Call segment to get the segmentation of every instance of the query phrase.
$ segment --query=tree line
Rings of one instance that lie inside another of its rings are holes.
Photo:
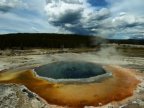
[[[31,47],[35,47],[50,48],[70,48],[87,47],[91,47],[93,46],[91,40],[92,40],[91,38],[93,37],[89,36],[84,36],[72,34],[55,34],[39,33],[18,33],[16,34],[9,34],[1,35],[0,38],[0,47],[1,49],[10,48],[10,49],[13,48],[18,48],[22,49]]]

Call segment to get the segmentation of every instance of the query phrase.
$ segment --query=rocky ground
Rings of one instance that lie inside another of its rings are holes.
[[[131,97],[119,102],[112,102],[104,106],[96,107],[99,108],[144,108],[144,59],[144,55],[140,56],[136,56],[136,51],[134,51],[132,56],[128,56],[128,54],[125,55],[118,50],[112,47],[108,47],[110,48],[105,48],[99,51],[96,51],[96,49],[90,50],[92,51],[88,50],[86,52],[83,50],[79,52],[76,49],[74,53],[68,50],[70,49],[58,50],[43,49],[23,50],[10,50],[0,51],[0,70],[5,70],[5,71],[9,69],[19,68],[35,66],[53,62],[55,61],[70,60],[80,60],[89,61],[102,64],[118,65],[129,68],[136,71],[135,73],[137,78],[141,81],[137,88],[134,92],[134,95]],[[6,84],[2,84],[1,86],[0,84],[0,108],[54,108],[56,107],[61,108],[58,106],[50,105],[48,104],[42,99],[37,95],[28,90],[27,88],[22,85],[10,84],[4,85]],[[86,108],[94,108],[92,107],[87,107],[86,105]],[[143,51],[144,53],[144,48]]]
[[[30,91],[25,87],[21,85],[11,84],[1,84],[0,87],[0,108],[48,108],[45,102],[35,94]]]

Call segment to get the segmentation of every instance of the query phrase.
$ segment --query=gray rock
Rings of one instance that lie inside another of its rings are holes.
[[[119,108],[144,108],[144,102],[142,100],[138,99],[137,100],[130,102],[126,105]]]
[[[25,86],[14,84],[0,84],[0,108],[48,108],[47,103],[43,100],[37,95],[28,90]]]

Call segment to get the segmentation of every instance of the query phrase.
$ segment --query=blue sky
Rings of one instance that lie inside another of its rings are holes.
[[[133,38],[137,38],[141,39],[144,38],[144,31],[143,33],[144,27],[144,1],[142,0],[0,0],[0,34],[11,33],[63,33],[67,33],[87,35],[91,35],[100,36],[108,38],[125,39]]]
[[[96,7],[94,6],[101,7],[106,7],[108,4],[108,2],[104,0],[88,0],[88,4],[89,2],[92,6]]]

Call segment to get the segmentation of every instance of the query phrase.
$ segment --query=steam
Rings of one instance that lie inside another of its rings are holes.
[[[48,58],[51,58],[54,62],[61,61],[83,61],[96,63],[100,64],[113,65],[123,65],[130,64],[130,62],[126,61],[126,59],[121,53],[115,46],[110,46],[102,45],[99,51],[91,52],[86,52],[85,54],[85,52],[78,54],[80,53],[65,53],[59,54],[49,55]]]
[[[66,53],[60,53],[50,54],[53,52],[49,50],[32,50],[35,52],[31,54],[29,54],[18,56],[13,56],[13,57],[9,55],[9,50],[8,52],[7,50],[8,54],[6,54],[6,51],[3,55],[2,53],[3,57],[2,59],[1,57],[0,65],[0,69],[2,70],[6,68],[7,69],[13,67],[29,66],[36,65],[34,66],[39,66],[50,63],[54,62],[65,61],[83,61],[95,63],[101,64],[116,65],[132,65],[136,64],[139,65],[140,63],[143,64],[143,60],[142,59],[138,57],[132,58],[127,57],[123,55],[122,54],[120,50],[115,46],[117,45],[105,45],[103,44],[99,50],[98,52],[97,50],[99,49],[95,48],[96,51],[93,52],[74,53],[70,52],[72,51],[68,49],[63,49],[68,52]],[[8,55],[9,56],[3,56],[6,55]],[[137,61],[134,60],[136,59]]]
[[[98,61],[101,63],[107,64],[111,64],[116,65],[114,64],[120,65],[127,64],[127,61],[125,61],[123,56],[119,50],[114,46],[102,46],[100,50],[100,52],[99,50],[96,54],[97,58],[97,62]]]
[[[100,50],[100,51],[97,52],[97,54],[100,58],[109,59],[118,59],[116,60],[122,59],[122,55],[120,53],[116,48],[115,46],[102,46]]]

